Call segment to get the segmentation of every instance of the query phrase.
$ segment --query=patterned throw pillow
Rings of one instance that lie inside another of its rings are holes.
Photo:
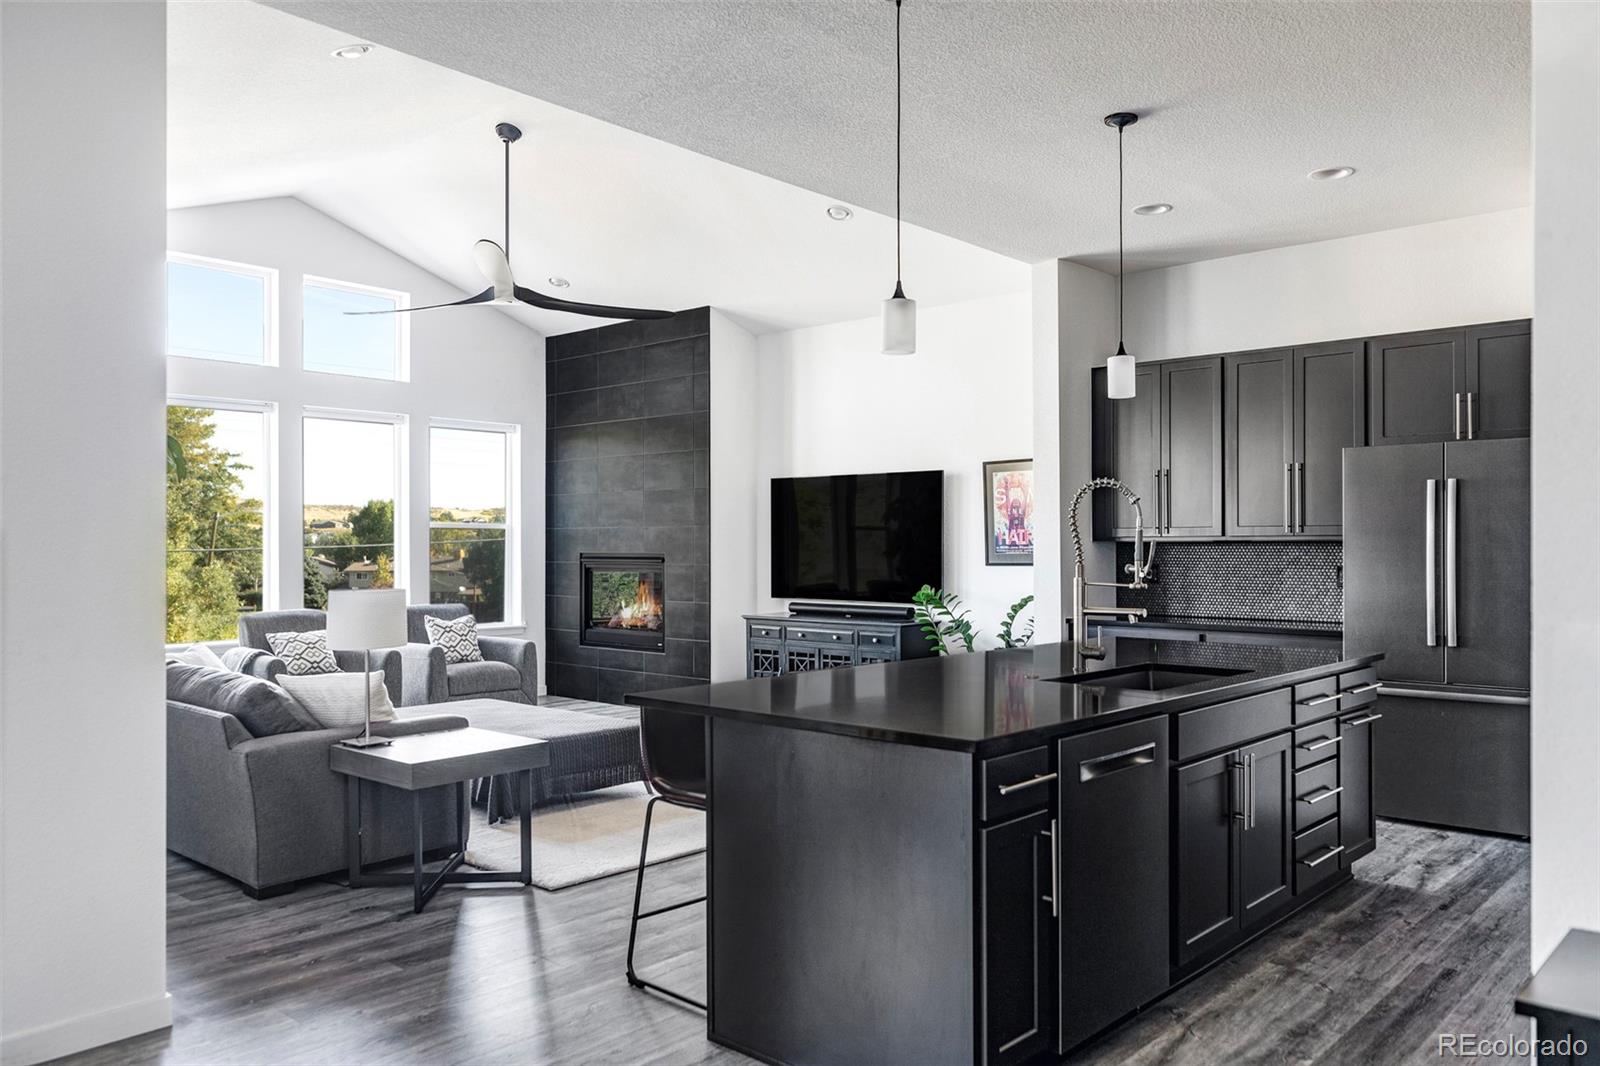
[[[274,654],[283,660],[288,674],[293,675],[326,674],[339,672],[339,665],[328,646],[325,631],[268,633],[267,640]]]
[[[427,616],[424,620],[430,643],[443,648],[447,664],[482,661],[474,618],[469,615],[456,619],[441,619]]]

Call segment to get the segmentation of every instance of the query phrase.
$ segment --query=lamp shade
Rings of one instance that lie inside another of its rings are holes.
[[[402,589],[370,589],[366,590],[333,590],[328,593],[327,638],[329,647],[334,650],[369,650],[402,646],[407,643],[406,591]]]
[[[907,355],[916,353],[916,301],[900,294],[882,301],[882,353],[893,355]]]
[[[1107,364],[1107,391],[1110,399],[1125,399],[1134,398],[1136,390],[1135,373],[1135,357],[1122,353],[1109,358]]]

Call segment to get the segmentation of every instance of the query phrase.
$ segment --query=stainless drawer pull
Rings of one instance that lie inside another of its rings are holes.
[[[1340,694],[1336,692],[1329,694],[1296,701],[1298,705],[1308,707],[1315,706],[1334,701],[1340,698]]]
[[[1119,771],[1155,762],[1155,743],[1151,742],[1134,748],[1112,753],[1080,762],[1080,782],[1087,782]]]
[[[1309,867],[1315,867],[1339,854],[1345,850],[1344,845],[1332,845],[1322,855],[1315,859],[1302,860],[1302,865]]]
[[[1348,689],[1341,690],[1341,695],[1349,695],[1362,694],[1375,691],[1381,687],[1381,682],[1374,681]]]
[[[1332,787],[1325,786],[1317,792],[1302,798],[1302,801],[1308,804],[1315,804],[1327,799],[1340,793],[1344,790],[1344,786]]]
[[[1338,735],[1326,738],[1320,739],[1314,742],[1298,745],[1299,749],[1307,752],[1311,752],[1340,743],[1341,738]]]
[[[806,637],[806,633],[802,631],[797,633],[797,637],[802,639]]]
[[[831,639],[835,641],[839,640],[840,638],[838,634],[832,634]]]
[[[1348,720],[1341,724],[1346,727],[1354,727],[1364,725],[1375,721],[1383,717],[1383,713],[1373,713],[1354,720]]]
[[[876,636],[871,637],[871,643],[876,644],[880,643],[880,638]]]
[[[1008,795],[1013,792],[1043,784],[1056,779],[1058,775],[1054,772],[1044,773],[1030,779],[1006,785],[998,786],[999,795]]]

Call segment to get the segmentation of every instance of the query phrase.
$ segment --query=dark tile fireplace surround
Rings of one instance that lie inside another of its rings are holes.
[[[544,651],[547,690],[550,694],[618,702],[627,693],[709,680],[709,310],[701,307],[663,320],[623,323],[547,338],[547,647]],[[586,566],[612,576],[599,578],[601,606],[588,586]],[[660,599],[658,624],[650,626],[651,598]]]

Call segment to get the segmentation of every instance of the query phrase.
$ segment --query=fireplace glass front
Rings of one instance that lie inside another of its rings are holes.
[[[583,645],[659,652],[665,650],[665,557],[581,554],[580,559],[583,616],[580,641]]]

